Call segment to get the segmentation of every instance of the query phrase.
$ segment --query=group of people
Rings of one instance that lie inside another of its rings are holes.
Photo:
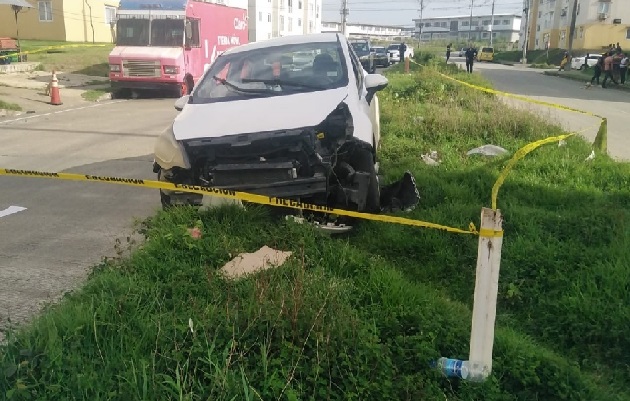
[[[619,43],[615,46],[610,43],[608,51],[602,54],[594,68],[594,74],[591,80],[591,85],[596,82],[599,85],[602,72],[604,73],[604,78],[602,82],[602,88],[606,88],[606,83],[610,80],[616,85],[625,84],[628,74],[628,69],[630,65],[630,61],[628,56],[622,50]]]

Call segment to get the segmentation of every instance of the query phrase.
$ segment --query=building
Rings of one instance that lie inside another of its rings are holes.
[[[249,19],[248,23],[249,29],[249,38],[250,42],[254,42],[277,37],[300,34],[318,33],[321,32],[322,22],[321,23],[322,0],[249,0]]]
[[[489,41],[491,33],[494,41],[512,43],[519,41],[521,26],[521,16],[516,14],[495,14],[494,16],[490,15],[473,15],[472,20],[470,15],[416,19],[413,20],[415,24],[415,36],[420,38],[421,41],[443,40],[454,41],[465,41],[469,40],[478,42],[483,41]]]
[[[355,23],[347,23],[346,28],[348,38],[357,37],[367,37],[383,39],[399,37],[404,36],[403,28],[399,26],[378,25]],[[342,32],[342,24],[339,22],[327,22],[322,22],[322,32]]]
[[[619,42],[622,48],[630,48],[630,5],[627,1],[617,0],[578,0],[577,4],[575,29],[573,39],[573,49],[580,50],[599,50],[607,48],[610,43],[615,44]],[[569,36],[574,0],[528,0],[532,2],[529,17],[529,36],[528,49],[561,48],[565,49],[569,47]]]
[[[19,33],[20,39],[55,40],[59,41],[112,43],[115,37],[115,31],[116,11],[120,0],[49,0],[45,1],[27,0],[34,8],[23,8],[18,15]],[[17,28],[14,14],[9,6],[0,6],[0,37],[16,37]]]

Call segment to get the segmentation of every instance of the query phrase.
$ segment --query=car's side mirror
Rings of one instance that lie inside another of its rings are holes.
[[[188,102],[190,97],[190,95],[185,95],[181,97],[175,102],[174,106],[177,111],[182,111],[184,107]]]
[[[376,92],[380,91],[386,88],[388,84],[388,79],[384,76],[380,74],[369,74],[365,76],[365,84],[367,91],[366,99],[369,105]]]

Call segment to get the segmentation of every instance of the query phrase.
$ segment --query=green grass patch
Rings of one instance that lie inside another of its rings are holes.
[[[554,65],[549,64],[545,63],[541,63],[539,64],[531,64],[530,63],[529,68],[540,69],[553,69],[557,67]]]
[[[21,111],[22,109],[22,107],[18,104],[4,101],[0,99],[0,109],[2,109],[14,111]]]
[[[559,65],[564,55],[565,49],[550,49],[548,53],[547,50],[537,50],[527,51],[527,62],[534,64],[543,64]],[[518,62],[522,59],[522,51],[504,51],[502,52],[497,52],[494,57],[497,61]]]
[[[43,70],[48,71],[56,70],[66,72],[84,74],[86,75],[108,77],[109,71],[108,56],[115,44],[104,43],[102,47],[74,47],[59,49],[49,50],[37,53],[32,53],[28,55],[28,61],[36,62],[40,62]],[[80,45],[81,43],[68,42],[48,41],[22,40],[21,44],[24,51],[33,51],[42,50],[48,47],[56,46],[75,45]]]
[[[527,156],[514,169],[499,193],[499,207],[506,217],[492,376],[482,385],[444,379],[428,365],[441,355],[466,359],[468,352],[478,238],[423,229],[365,222],[344,238],[328,238],[307,227],[276,219],[263,207],[223,208],[201,213],[185,207],[158,213],[139,228],[147,241],[128,258],[102,263],[85,285],[10,338],[8,345],[0,349],[0,393],[8,399],[211,400],[308,400],[331,399],[358,400],[629,400],[627,323],[630,319],[629,271],[630,167],[600,155],[586,164],[591,145],[574,137],[564,146],[548,145]],[[380,94],[383,141],[380,159],[386,181],[398,178],[405,169],[414,172],[422,195],[421,204],[408,217],[459,227],[478,222],[481,207],[489,205],[492,185],[510,156],[491,158],[465,155],[467,150],[490,142],[513,152],[531,141],[561,133],[561,129],[535,116],[508,108],[492,95],[477,92],[440,77],[439,72],[488,87],[478,74],[466,74],[427,55],[423,66],[412,65],[411,75],[400,74],[395,66],[389,73],[390,86]],[[234,282],[222,277],[217,270],[239,252],[253,252],[263,245],[294,252],[285,266]],[[437,149],[443,162],[437,167],[424,165],[419,155]],[[186,229],[197,225],[204,233],[202,239],[191,238]]]
[[[81,94],[82,98],[89,101],[96,101],[106,94],[112,92],[112,90],[110,89],[91,89],[85,91]]]

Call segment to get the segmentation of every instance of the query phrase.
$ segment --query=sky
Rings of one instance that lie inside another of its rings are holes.
[[[420,0],[348,0],[348,7],[349,11],[348,18],[348,23],[360,23],[407,26],[413,26],[412,19],[420,17]],[[492,0],[423,0],[424,5],[423,17],[433,17],[463,15],[470,15],[471,1],[473,5],[473,15],[491,14]],[[340,13],[342,0],[322,0],[323,6],[323,21],[341,21]],[[522,14],[523,0],[495,0],[495,13],[515,13]]]

